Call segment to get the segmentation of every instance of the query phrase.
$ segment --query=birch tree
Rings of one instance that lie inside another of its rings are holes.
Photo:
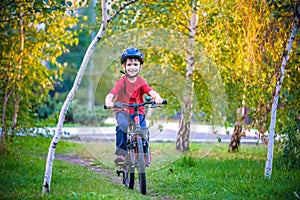
[[[197,1],[193,0],[191,9],[192,9],[190,20],[187,15],[185,20],[189,20],[189,31],[188,47],[187,52],[188,50],[186,77],[185,75],[186,81],[186,88],[185,92],[183,105],[181,109],[180,121],[179,122],[179,127],[176,144],[176,149],[182,152],[189,150],[189,140],[191,121],[192,117],[194,88],[193,75],[195,61],[194,60],[194,54],[195,40],[197,21],[197,12],[196,14]]]
[[[83,76],[88,64],[88,62],[98,42],[102,39],[106,29],[108,23],[114,18],[124,9],[129,5],[137,1],[138,0],[132,0],[128,2],[122,4],[122,6],[110,16],[107,16],[107,5],[105,0],[101,0],[102,16],[102,22],[100,27],[97,33],[86,51],[85,55],[76,77],[72,88],[68,94],[62,107],[60,113],[57,125],[54,136],[50,144],[47,158],[45,174],[44,178],[42,194],[49,193],[50,191],[50,186],[52,174],[52,169],[54,158],[55,150],[61,136],[61,132],[63,124],[65,118],[65,114],[69,107],[79,86]]]
[[[278,74],[276,83],[275,92],[273,97],[271,113],[270,131],[269,134],[268,149],[267,158],[265,168],[265,177],[270,178],[271,178],[272,172],[273,153],[274,145],[275,130],[276,120],[276,111],[278,107],[278,100],[281,87],[283,83],[285,73],[285,69],[288,62],[289,56],[292,46],[294,40],[296,36],[297,30],[299,27],[299,19],[296,19],[287,45],[282,55],[283,55],[280,71]],[[299,17],[300,13],[300,5],[299,1],[296,7],[296,16]]]

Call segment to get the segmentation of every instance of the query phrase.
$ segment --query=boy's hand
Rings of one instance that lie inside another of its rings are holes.
[[[110,93],[106,96],[105,100],[105,104],[106,108],[109,108],[107,109],[113,108],[114,105],[113,100],[114,95]]]
[[[163,103],[163,99],[161,98],[158,98],[154,99],[155,103],[158,104],[162,104]]]
[[[149,93],[149,94],[154,100],[156,104],[162,104],[163,102],[163,100],[157,92],[153,90],[152,89]]]

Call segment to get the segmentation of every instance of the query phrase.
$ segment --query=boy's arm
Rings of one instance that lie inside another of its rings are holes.
[[[107,108],[113,108],[114,104],[113,101],[114,95],[111,93],[110,93],[106,96],[105,100],[105,104]]]
[[[162,104],[163,100],[157,92],[153,90],[152,89],[149,93],[149,94],[154,100],[156,104]]]

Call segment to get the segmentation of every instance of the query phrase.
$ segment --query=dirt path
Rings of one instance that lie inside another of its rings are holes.
[[[110,177],[111,177],[112,181],[113,182],[117,184],[122,184],[122,178],[120,177],[116,177],[115,173],[116,173],[115,171],[107,169],[105,169],[93,164],[93,159],[84,158],[73,154],[56,154],[55,157],[56,159],[64,161],[78,165],[85,167],[87,167],[91,170],[98,174],[106,175]]]
[[[80,157],[74,154],[56,154],[55,157],[55,159],[60,160],[78,165],[85,167],[87,167],[91,170],[98,174],[104,175],[109,177],[110,179],[111,177],[112,182],[116,184],[123,184],[122,181],[122,177],[118,177],[117,178],[116,173],[114,170],[106,169],[105,169],[93,164],[93,159],[83,158],[85,157]],[[155,199],[158,199],[169,200],[169,197],[165,196],[161,196],[154,194],[149,194],[149,196]],[[138,182],[134,184],[138,184]]]

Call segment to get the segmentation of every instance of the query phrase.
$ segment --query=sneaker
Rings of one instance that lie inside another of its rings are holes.
[[[115,159],[114,161],[116,165],[124,165],[125,161],[125,157],[122,155],[118,155]]]

